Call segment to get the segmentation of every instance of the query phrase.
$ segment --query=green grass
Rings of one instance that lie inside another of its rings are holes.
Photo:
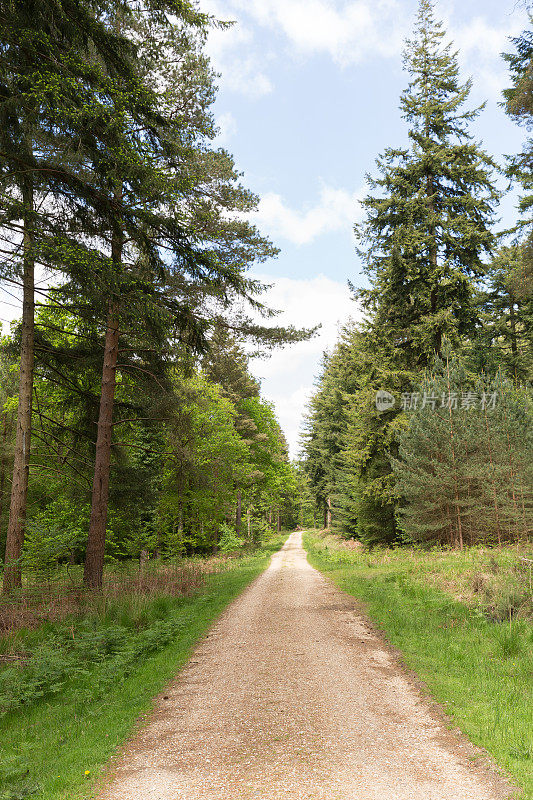
[[[188,597],[155,597],[143,608],[144,626],[139,628],[139,637],[124,634],[130,627],[134,635],[139,623],[126,619],[116,620],[112,628],[107,617],[99,623],[94,620],[73,620],[72,638],[89,642],[93,634],[98,658],[83,660],[81,644],[67,656],[79,666],[69,674],[47,675],[54,667],[47,650],[38,663],[42,696],[31,695],[36,683],[28,683],[28,666],[21,669],[21,676],[26,675],[27,699],[0,718],[0,800],[21,800],[26,797],[41,800],[75,799],[89,797],[108,760],[133,730],[138,719],[150,709],[152,700],[176,674],[186,661],[199,638],[203,636],[220,613],[267,565],[271,554],[281,546],[283,540],[279,538],[259,553],[232,560],[224,570],[208,576],[204,586]],[[49,624],[23,637],[39,650],[52,641],[61,641],[69,621],[63,620],[56,624]]]
[[[528,800],[533,800],[533,629],[528,619],[511,615],[507,621],[497,621],[479,605],[473,592],[471,602],[457,599],[455,591],[461,592],[466,585],[465,576],[471,568],[472,554],[419,553],[404,549],[400,550],[363,553],[348,549],[331,537],[326,540],[311,532],[304,534],[304,542],[311,564],[325,574],[340,588],[364,602],[368,615],[386,634],[390,642],[400,650],[408,667],[414,670],[426,684],[432,696],[443,705],[451,718],[473,743],[486,749],[500,766],[507,770]],[[439,580],[449,587],[446,591],[439,587]]]

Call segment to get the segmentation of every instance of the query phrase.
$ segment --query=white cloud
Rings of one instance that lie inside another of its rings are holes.
[[[363,193],[351,193],[345,189],[322,185],[318,204],[301,210],[290,208],[279,194],[271,192],[262,195],[257,211],[249,216],[251,221],[274,238],[280,237],[298,245],[308,244],[322,234],[344,230],[350,235],[355,221],[360,218],[361,213],[360,200]]]
[[[374,58],[397,58],[403,50],[405,37],[412,34],[416,8],[416,0],[291,0],[226,0],[223,5],[219,0],[204,0],[205,9],[220,19],[233,19],[237,23],[229,30],[214,30],[209,36],[208,51],[216,68],[222,73],[223,87],[256,98],[274,90],[267,72],[275,51],[277,58],[327,56],[338,65],[344,67]],[[436,15],[444,20],[449,36],[458,50],[463,69],[474,76],[476,86],[487,96],[498,97],[507,80],[506,67],[499,54],[508,49],[508,37],[516,35],[528,22],[524,9],[516,8],[496,21],[479,15],[465,22],[465,8],[461,9],[462,20],[458,22],[457,4],[450,0],[441,0],[436,9]],[[269,39],[261,38],[261,29],[270,31]],[[280,42],[286,52],[280,56]]]
[[[513,49],[508,38],[518,35],[526,23],[525,16],[521,13],[515,13],[507,17],[505,26],[493,27],[485,18],[477,16],[464,25],[449,28],[449,38],[453,40],[454,49],[458,50],[460,63],[464,72],[473,76],[475,89],[486,97],[501,99],[501,92],[509,82],[508,69],[506,64],[501,57],[501,53]]]
[[[289,392],[285,392],[281,394],[267,393],[268,399],[274,404],[277,418],[286,437],[289,448],[289,453],[291,458],[297,458],[300,450],[300,438],[302,427],[303,416],[309,404],[314,388],[310,385],[302,385]]]
[[[341,3],[330,0],[234,0],[233,5],[259,24],[284,33],[292,48],[305,55],[324,53],[342,65],[358,62],[370,56],[395,56],[401,49],[405,28],[405,15],[398,0],[353,0]]]
[[[226,144],[237,131],[237,124],[235,119],[231,112],[226,112],[216,118],[216,125],[219,130],[217,138],[217,143],[222,145]]]
[[[274,352],[268,360],[256,360],[251,364],[254,375],[261,379],[263,395],[274,403],[278,418],[287,438],[292,456],[297,456],[301,421],[308,401],[313,391],[313,382],[319,371],[323,350],[331,350],[337,341],[339,326],[347,322],[349,318],[359,319],[361,314],[357,304],[353,301],[346,283],[335,281],[323,275],[309,279],[273,278],[267,275],[257,275],[263,283],[273,283],[272,288],[262,297],[267,306],[284,311],[274,321],[279,324],[292,324],[298,327],[312,327],[320,323],[322,327],[314,338],[306,342],[301,342]]]
[[[230,29],[214,29],[209,33],[206,49],[225,89],[256,98],[272,92],[273,86],[267,73],[270,62],[275,58],[280,58],[279,47],[280,39],[285,52],[281,58],[302,57],[320,54],[328,56],[343,67],[376,56],[393,57],[401,51],[403,39],[408,30],[406,16],[402,10],[400,0],[352,0],[340,3],[329,0],[227,0],[223,3],[219,0],[203,0],[202,10],[221,20],[235,22]],[[269,29],[274,35],[269,38],[265,49],[265,38],[260,39],[260,28]]]
[[[264,70],[265,57],[257,51],[254,34],[236,13],[233,3],[225,3],[224,7],[215,0],[207,0],[203,5],[202,10],[220,20],[235,22],[229,29],[212,29],[208,35],[206,51],[216,71],[220,73],[222,83],[226,89],[254,98],[270,93],[273,87]]]
[[[214,62],[223,77],[224,84],[225,88],[242,94],[254,99],[273,92],[273,85],[270,80],[262,70],[253,55],[245,58],[233,57],[229,54],[224,54],[224,57]]]

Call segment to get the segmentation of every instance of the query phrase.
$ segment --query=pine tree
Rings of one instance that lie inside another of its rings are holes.
[[[91,519],[84,575],[86,586],[100,587],[102,580],[112,441],[113,413],[120,335],[124,319],[132,326],[138,298],[142,304],[151,304],[167,321],[167,332],[196,352],[208,349],[208,330],[214,318],[225,317],[241,334],[277,345],[309,337],[309,332],[285,327],[264,328],[242,314],[231,313],[236,299],[270,316],[256,297],[265,287],[244,274],[249,265],[274,253],[274,248],[250,225],[235,219],[235,211],[250,210],[258,199],[239,185],[233,163],[227,154],[214,154],[205,141],[214,135],[207,106],[213,97],[211,72],[202,71],[204,61],[189,53],[185,70],[177,73],[173,65],[165,72],[165,64],[173,58],[175,45],[181,48],[181,34],[190,30],[202,32],[211,21],[186,2],[155,3],[140,29],[147,32],[149,47],[153,43],[167,55],[147,70],[143,56],[146,40],[137,45],[138,71],[126,85],[121,84],[113,102],[113,119],[126,119],[128,149],[111,145],[109,162],[97,170],[99,189],[116,209],[109,221],[111,296],[108,301]],[[137,43],[138,16],[120,18],[119,23]],[[192,112],[181,108],[187,92],[201,95]],[[178,93],[175,84],[180,76],[189,81]]]
[[[426,365],[434,353],[439,353],[444,334],[456,341],[458,335],[472,333],[476,320],[474,281],[484,274],[483,256],[491,251],[495,239],[490,227],[497,195],[491,176],[494,164],[473,139],[468,128],[481,109],[464,110],[472,82],[460,83],[456,54],[443,41],[445,34],[442,24],[434,19],[432,0],[420,0],[414,39],[407,42],[404,59],[411,80],[401,99],[400,106],[409,128],[409,146],[401,149],[387,149],[377,162],[379,177],[369,179],[370,188],[378,193],[365,197],[366,220],[356,228],[371,288],[359,292],[365,306],[373,315],[373,325],[380,328],[396,347],[398,363],[413,368]]]
[[[432,0],[421,0],[413,39],[407,41],[404,62],[411,81],[402,96],[400,106],[408,127],[409,145],[400,149],[388,148],[377,162],[379,177],[368,179],[371,192],[363,202],[367,219],[355,228],[370,288],[356,291],[368,315],[357,338],[360,384],[349,405],[341,459],[339,504],[344,523],[370,545],[397,539],[394,509],[396,498],[391,462],[397,452],[397,436],[406,421],[398,405],[384,413],[377,410],[375,402],[377,390],[387,390],[397,398],[412,391],[417,372],[429,364],[441,348],[445,335],[457,343],[463,336],[475,333],[478,322],[476,283],[485,274],[484,257],[491,252],[495,239],[490,227],[497,195],[492,180],[493,162],[469,134],[469,126],[481,109],[465,110],[471,86],[470,81],[461,86],[456,55],[443,41],[445,36],[442,24],[434,19]]]
[[[306,470],[314,491],[317,508],[322,517],[324,528],[336,527],[338,506],[336,502],[339,460],[339,455],[343,447],[346,418],[346,400],[349,389],[350,371],[346,369],[344,342],[342,338],[331,355],[323,354],[322,372],[317,381],[317,390],[311,400],[302,439],[306,460]]]
[[[67,216],[82,213],[97,199],[92,188],[78,168],[79,154],[91,145],[87,135],[87,117],[94,129],[102,126],[102,102],[107,90],[102,77],[102,66],[109,74],[128,73],[130,48],[101,22],[98,15],[105,17],[113,3],[71,0],[59,2],[11,0],[0,4],[0,180],[3,204],[0,221],[4,246],[0,269],[3,279],[23,287],[23,306],[20,348],[21,357],[15,452],[4,578],[4,591],[21,584],[20,555],[23,544],[31,442],[35,330],[34,325],[35,289],[35,269],[42,265],[54,270],[68,272],[76,262],[76,238],[69,237],[64,224]],[[101,92],[95,104],[94,99],[97,84]]]
[[[409,374],[396,369],[391,359],[384,354],[383,343],[376,341],[368,330],[349,324],[343,329],[333,352],[325,359],[317,390],[311,401],[303,439],[307,473],[326,527],[330,510],[332,527],[342,535],[359,538],[369,544],[392,542],[395,538],[395,528],[390,461],[387,455],[394,446],[395,414],[394,409],[380,414],[376,407],[376,393],[381,388],[400,394],[408,383]]]
[[[397,450],[396,435],[402,424],[399,397],[411,387],[412,373],[398,368],[393,349],[383,337],[369,326],[364,325],[351,331],[349,356],[353,375],[345,412],[346,422],[339,462],[337,495],[338,515],[345,532],[357,536],[368,546],[393,543],[397,538],[394,510],[395,494],[390,460]],[[383,389],[395,398],[395,405],[387,410],[379,410],[376,405],[377,392]]]
[[[533,526],[533,499],[531,492],[532,435],[530,399],[526,391],[518,391],[503,375],[474,377],[448,345],[443,360],[438,359],[417,387],[416,406],[407,416],[407,426],[399,437],[399,457],[393,461],[398,493],[402,500],[398,510],[399,526],[409,541],[445,545],[456,548],[478,544],[500,544],[506,541],[527,540]]]

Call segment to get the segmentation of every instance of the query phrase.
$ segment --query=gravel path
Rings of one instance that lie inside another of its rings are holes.
[[[110,783],[100,795],[101,800],[282,800],[501,800],[510,794],[503,781],[480,764],[473,746],[445,727],[375,632],[356,610],[356,602],[327,581],[307,563],[299,532],[293,534],[268,568],[225,612],[173,685],[160,697],[146,726],[130,741],[115,763]]]

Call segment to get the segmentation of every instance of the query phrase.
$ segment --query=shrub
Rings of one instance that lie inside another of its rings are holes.
[[[220,552],[227,554],[241,550],[244,545],[244,540],[236,534],[235,530],[226,523],[222,523],[220,530],[221,532],[218,545]]]

